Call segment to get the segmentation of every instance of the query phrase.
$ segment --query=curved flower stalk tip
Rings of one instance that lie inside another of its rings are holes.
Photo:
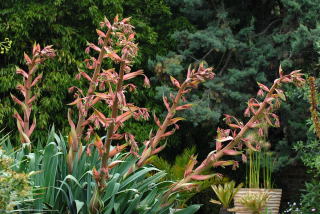
[[[196,88],[201,82],[208,80],[213,79],[215,75],[213,72],[213,67],[205,68],[202,62],[197,68],[193,68],[189,67],[187,71],[187,78],[181,83],[176,79],[170,75],[170,79],[172,83],[178,90],[177,94],[175,96],[171,95],[171,101],[165,96],[163,96],[163,101],[166,108],[168,112],[163,122],[161,122],[154,114],[154,120],[158,128],[157,133],[153,136],[151,135],[150,139],[145,142],[145,147],[143,151],[135,169],[139,168],[146,164],[149,158],[153,155],[157,154],[165,148],[166,144],[159,146],[160,141],[169,136],[173,134],[179,127],[176,123],[184,119],[180,117],[174,117],[177,111],[186,109],[191,108],[192,104],[186,104],[178,106],[181,100],[185,100],[184,96],[191,91],[192,88]],[[174,126],[173,130],[167,131],[167,130],[169,126]],[[132,172],[134,170],[133,168],[128,172]]]
[[[232,165],[234,170],[239,166],[238,162],[233,160],[220,160],[224,155],[229,156],[242,155],[242,158],[245,162],[246,156],[242,152],[243,145],[252,150],[260,150],[260,145],[256,138],[246,134],[250,132],[255,132],[257,137],[258,136],[264,137],[267,133],[266,131],[269,126],[279,127],[280,125],[277,114],[272,113],[280,107],[281,100],[285,100],[284,92],[280,88],[283,83],[293,83],[298,86],[300,86],[304,84],[303,74],[298,70],[292,71],[289,75],[284,75],[280,66],[279,71],[280,77],[274,81],[273,85],[269,88],[261,83],[257,83],[260,89],[258,95],[260,96],[265,94],[263,101],[259,102],[258,100],[253,98],[249,100],[247,109],[245,111],[244,115],[250,118],[247,123],[243,123],[238,119],[229,115],[225,115],[225,120],[230,129],[222,129],[218,128],[218,132],[216,142],[216,149],[208,154],[207,158],[205,158],[198,167],[195,167],[196,160],[192,161],[186,168],[185,177],[181,180],[172,185],[171,189],[164,195],[163,201],[168,201],[169,197],[175,193],[195,186],[191,181],[200,180],[204,180],[209,178],[213,175],[204,175],[203,173],[211,167],[226,166]]]
[[[23,100],[18,99],[17,97],[11,94],[11,96],[14,102],[21,106],[23,113],[23,117],[21,117],[19,113],[15,112],[13,116],[16,118],[18,130],[20,135],[21,143],[27,143],[31,146],[30,137],[34,130],[36,126],[36,120],[35,116],[31,124],[30,120],[33,102],[35,101],[37,96],[32,94],[32,89],[42,78],[42,74],[37,75],[34,79],[34,77],[39,65],[43,63],[46,60],[55,57],[55,51],[51,46],[47,46],[42,49],[39,44],[34,44],[32,51],[32,55],[31,58],[28,54],[24,53],[24,57],[26,64],[28,67],[28,72],[18,67],[16,69],[16,73],[21,75],[23,78],[23,84],[18,84],[17,88],[23,96]]]

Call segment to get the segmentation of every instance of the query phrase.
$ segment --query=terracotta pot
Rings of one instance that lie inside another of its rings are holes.
[[[270,197],[268,201],[267,202],[266,207],[268,211],[268,214],[278,214],[279,212],[280,203],[281,201],[282,189],[268,189],[250,188],[241,188],[236,194],[234,198],[235,204],[235,208],[240,208],[241,210],[245,210],[245,207],[236,201],[238,200],[245,195],[249,193],[253,194],[255,193],[266,192],[268,193]],[[236,214],[252,214],[252,212],[248,210],[249,211],[237,211]]]

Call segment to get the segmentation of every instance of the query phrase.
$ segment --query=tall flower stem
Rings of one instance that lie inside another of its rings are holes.
[[[15,112],[13,116],[17,119],[17,127],[20,135],[21,143],[28,143],[28,148],[31,149],[31,144],[30,137],[34,130],[36,125],[36,119],[34,118],[30,127],[30,117],[31,115],[33,102],[36,100],[36,95],[32,95],[32,87],[34,87],[42,77],[42,73],[33,78],[38,68],[39,64],[43,63],[46,59],[55,57],[55,51],[51,47],[53,46],[47,46],[41,50],[40,44],[34,44],[32,52],[32,57],[30,58],[28,54],[24,53],[24,58],[28,67],[28,71],[27,72],[20,68],[17,68],[16,73],[23,76],[23,85],[18,83],[17,88],[21,93],[25,99],[22,101],[18,99],[18,98],[11,94],[13,101],[20,105],[22,109],[23,113],[23,120],[19,114],[19,113]]]
[[[162,124],[158,129],[154,138],[150,139],[151,151],[148,156],[149,156],[153,153],[151,152],[154,151],[158,145],[163,135],[167,129],[170,124],[171,119],[175,116],[176,110],[177,107],[181,99],[183,93],[186,88],[187,84],[187,81],[185,81],[181,86],[178,91],[170,108]],[[147,159],[147,157],[143,159],[138,160],[137,167],[139,168],[144,164]],[[144,154],[141,155],[144,156]],[[147,151],[146,149],[145,152]]]
[[[97,86],[97,80],[101,71],[102,62],[105,54],[106,54],[106,51],[104,47],[108,45],[111,33],[111,29],[108,29],[106,36],[104,39],[103,44],[103,49],[102,47],[98,57],[97,64],[94,70],[93,76],[92,77],[92,81],[91,81],[87,92],[86,97],[89,97],[94,94],[95,91]],[[80,141],[80,140],[82,137],[84,128],[85,128],[83,124],[86,119],[86,117],[87,115],[82,114],[79,110],[78,121],[76,128],[76,132],[78,140],[79,143]],[[85,105],[85,112],[87,112],[90,107],[90,102],[87,102]]]
[[[104,184],[106,179],[108,175],[107,173],[108,161],[110,151],[110,147],[112,140],[111,138],[114,132],[115,125],[115,121],[118,114],[118,104],[119,106],[118,98],[117,94],[121,91],[122,91],[123,85],[124,69],[125,63],[121,61],[120,67],[119,80],[118,80],[115,93],[113,97],[113,100],[111,116],[112,121],[110,125],[107,130],[107,137],[104,144],[105,149],[105,153],[103,154],[101,162],[101,166],[102,184]]]

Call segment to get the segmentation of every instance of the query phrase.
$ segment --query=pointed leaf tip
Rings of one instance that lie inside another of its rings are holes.
[[[178,88],[180,88],[180,83],[177,81],[179,80],[177,80],[172,76],[170,76],[170,79],[173,85],[174,85]]]

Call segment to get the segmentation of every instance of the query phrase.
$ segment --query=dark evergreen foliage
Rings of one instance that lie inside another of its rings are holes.
[[[165,57],[158,57],[158,63],[151,63],[156,69],[157,79],[165,85],[164,72],[179,77],[188,63],[198,63],[204,60],[209,65],[215,67],[217,75],[215,79],[204,84],[205,85],[188,98],[195,104],[191,111],[186,112],[184,116],[196,126],[204,130],[201,135],[201,140],[196,139],[192,141],[202,148],[210,145],[202,141],[210,142],[215,133],[206,134],[208,127],[218,126],[224,113],[241,116],[247,99],[255,94],[256,88],[255,82],[260,82],[269,86],[277,74],[278,67],[281,63],[284,70],[288,72],[293,69],[303,69],[304,73],[319,74],[319,57],[320,27],[317,22],[320,18],[320,5],[317,1],[307,0],[300,1],[292,0],[267,1],[263,0],[257,1],[185,0],[171,1],[172,10],[188,19],[193,26],[177,32],[171,35],[178,42],[176,49]],[[288,164],[293,156],[291,147],[294,142],[305,139],[305,121],[309,114],[305,110],[307,105],[306,100],[302,101],[301,92],[293,90],[288,95],[289,103],[294,105],[293,111],[289,111],[287,105],[282,106],[281,117],[288,122],[282,124],[282,132],[271,130],[269,139],[275,145],[280,145],[275,149],[282,152],[280,167]],[[171,91],[165,86],[157,87],[158,96]],[[188,135],[197,135],[191,133],[188,127]],[[195,129],[197,133],[199,136],[199,129]],[[186,135],[182,130],[181,135]]]

